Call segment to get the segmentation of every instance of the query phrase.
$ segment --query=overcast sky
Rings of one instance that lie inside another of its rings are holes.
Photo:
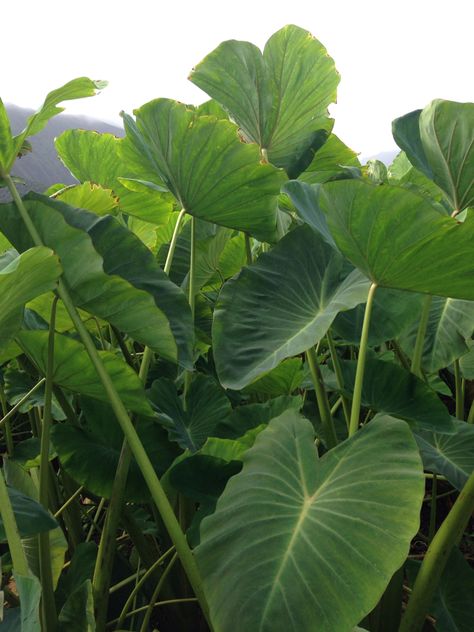
[[[390,127],[392,119],[414,109],[423,107],[436,97],[460,101],[474,101],[474,50],[472,39],[474,4],[473,0],[327,0],[323,2],[316,0],[239,0],[230,2],[205,0],[80,0],[17,0],[13,2],[3,0],[1,4],[0,69],[0,95],[4,101],[37,108],[47,92],[78,76],[109,80],[109,85],[99,96],[69,104],[66,110],[118,122],[120,109],[129,111],[156,97],[167,97],[198,104],[207,97],[186,79],[191,68],[224,39],[249,40],[261,47],[271,34],[286,24],[292,23],[307,29],[326,46],[342,77],[338,92],[338,104],[330,109],[336,120],[335,132],[351,147],[366,156],[394,148]]]

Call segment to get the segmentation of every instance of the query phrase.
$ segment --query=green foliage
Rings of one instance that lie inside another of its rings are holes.
[[[441,632],[472,630],[472,535],[468,520],[474,509],[474,186],[474,104],[439,100],[393,121],[394,138],[402,150],[389,168],[375,159],[362,166],[355,152],[333,133],[327,108],[335,101],[339,76],[324,46],[305,30],[290,24],[271,36],[262,52],[251,43],[232,40],[222,43],[194,68],[189,78],[212,98],[198,107],[159,97],[123,116],[126,137],[69,129],[56,140],[57,155],[79,183],[21,197],[10,172],[16,157],[33,149],[27,138],[41,131],[63,101],[93,95],[103,84],[81,77],[50,93],[19,135],[13,137],[6,109],[0,99],[0,186],[7,188],[13,201],[0,205],[0,452],[3,458],[0,492],[1,585],[6,603],[0,629],[9,632],[204,631],[217,632],[357,632],[419,632],[426,627]],[[428,548],[414,584],[413,556],[425,540]],[[402,578],[412,586],[406,606]]]

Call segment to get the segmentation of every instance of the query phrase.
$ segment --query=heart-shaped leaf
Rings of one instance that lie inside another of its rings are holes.
[[[225,387],[238,390],[246,386],[259,376],[277,366],[281,360],[305,351],[322,338],[339,311],[349,309],[366,300],[368,288],[368,280],[356,270],[346,276],[344,258],[332,248],[309,226],[301,226],[289,233],[268,253],[262,254],[254,265],[244,268],[238,276],[225,284],[221,292],[214,314],[213,332],[214,354],[218,376]]]
[[[311,424],[294,413],[287,413],[273,421],[257,438],[255,444],[243,457],[244,465],[240,473],[231,478],[217,504],[215,513],[201,524],[201,543],[195,552],[201,572],[214,626],[222,632],[257,630],[267,632],[348,632],[374,607],[392,576],[405,559],[411,539],[418,529],[420,507],[424,490],[423,473],[416,445],[410,430],[404,422],[393,420],[387,423],[372,422],[351,438],[319,458],[314,447],[314,432]]]
[[[387,185],[375,186],[362,181],[346,180],[321,185],[319,202],[327,215],[328,226],[339,248],[349,259],[378,285],[461,299],[474,300],[474,258],[465,254],[471,252],[474,241],[474,213],[469,211],[464,222],[460,223],[453,218],[441,215],[424,196],[399,187]]]
[[[239,139],[236,126],[231,122],[206,116],[198,116],[196,111],[170,99],[157,99],[135,110],[136,122],[129,116],[123,116],[127,135],[121,146],[122,156],[127,167],[140,174],[143,179],[159,185],[164,185],[175,197],[181,207],[191,214],[211,222],[249,232],[261,240],[275,240],[277,200],[281,185],[286,178],[283,172],[268,164],[261,164],[258,147],[244,143]]]
[[[241,128],[246,138],[267,151],[269,160],[274,164],[285,169],[291,178],[296,177],[310,164],[314,153],[324,142],[333,125],[327,115],[327,106],[336,100],[336,89],[340,79],[333,62],[326,50],[310,33],[294,25],[289,25],[276,32],[266,43],[263,53],[250,42],[230,40],[222,43],[193,69],[189,79],[223,105]]]

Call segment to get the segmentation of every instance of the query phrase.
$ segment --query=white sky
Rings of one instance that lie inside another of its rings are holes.
[[[0,0],[0,95],[4,101],[30,107],[38,107],[47,92],[78,76],[109,80],[109,86],[97,97],[67,104],[67,113],[84,113],[118,123],[120,110],[129,111],[156,97],[168,97],[195,104],[205,101],[205,95],[187,80],[188,73],[205,55],[226,39],[248,40],[262,47],[271,34],[286,24],[293,23],[310,31],[326,46],[342,77],[338,93],[338,104],[331,110],[336,119],[335,132],[351,147],[366,156],[395,147],[390,131],[393,118],[420,107],[437,97],[460,101],[474,101],[473,0],[324,0],[235,0],[231,2],[208,0],[80,0]]]

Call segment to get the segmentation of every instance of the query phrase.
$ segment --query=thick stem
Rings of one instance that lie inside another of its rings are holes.
[[[45,509],[49,509],[49,489],[50,471],[49,462],[50,440],[50,430],[52,423],[51,411],[52,407],[54,360],[54,345],[57,297],[54,298],[52,305],[49,329],[46,372],[45,395],[41,432],[40,453],[40,473],[39,500]],[[42,590],[41,605],[41,612],[44,629],[53,632],[57,629],[57,614],[54,595],[53,576],[51,562],[50,535],[49,531],[38,534],[40,578]]]
[[[64,281],[60,279],[58,286],[58,293],[66,308],[104,388],[112,408],[128,442],[133,455],[149,489],[153,500],[156,505],[177,552],[179,558],[206,618],[211,626],[209,618],[207,602],[203,591],[201,578],[192,552],[182,531],[157,475],[110,376],[104,366],[96,348],[74,305]],[[10,177],[6,175],[5,179],[32,239],[38,245],[44,245]]]
[[[194,324],[195,312],[195,304],[196,290],[195,286],[196,266],[196,220],[192,215],[191,220],[191,233],[190,256],[189,281],[188,298],[191,310],[192,320]],[[186,398],[190,385],[192,377],[192,371],[186,371],[184,378],[184,387],[183,405],[186,410]]]
[[[341,365],[335,344],[330,331],[328,329],[326,336],[329,348],[339,390],[341,391],[341,398],[343,407],[344,415],[348,429],[349,429],[350,415],[350,409],[349,402],[343,393],[344,387],[344,380]]]
[[[361,404],[361,399],[368,343],[368,338],[370,323],[373,301],[373,299],[377,285],[373,282],[369,289],[362,328],[357,366],[354,387],[349,430],[349,437],[353,436],[357,430],[359,425],[359,421]]]
[[[437,501],[437,477],[435,473],[433,476],[431,490],[430,516],[428,538],[429,543],[433,540],[436,530]]]
[[[10,457],[13,456],[14,445],[10,422],[8,416],[7,403],[4,389],[2,384],[0,382],[0,401],[3,418],[0,422],[0,427],[3,423],[4,427],[5,445],[6,443],[7,452]]]
[[[432,301],[432,296],[430,295],[425,297],[417,334],[413,356],[412,357],[411,372],[423,379],[423,374],[421,368],[424,345],[425,338],[428,324]]]
[[[330,408],[322,376],[320,371],[316,353],[313,347],[306,351],[306,356],[312,377],[312,379],[315,390],[319,413],[320,415],[328,448],[334,447],[338,444],[333,420],[331,414]]]
[[[434,536],[425,556],[417,576],[407,608],[400,627],[400,632],[420,632],[427,612],[451,551],[461,537],[467,523],[474,509],[474,471],[469,478],[448,515]]]

